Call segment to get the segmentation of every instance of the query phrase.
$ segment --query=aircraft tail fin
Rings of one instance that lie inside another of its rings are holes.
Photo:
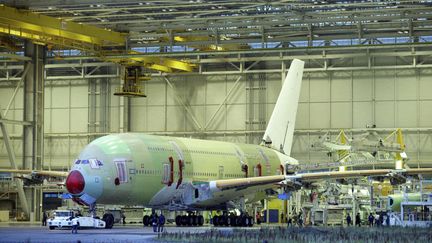
[[[263,142],[267,145],[271,145],[274,149],[278,150],[287,155],[290,155],[292,143],[299,98],[304,66],[304,62],[295,58],[291,64],[290,68],[283,84],[277,101],[263,137]]]

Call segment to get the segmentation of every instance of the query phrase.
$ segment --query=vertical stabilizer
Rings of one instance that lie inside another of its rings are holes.
[[[304,62],[295,58],[291,64],[290,68],[283,84],[282,88],[271,116],[262,141],[267,144],[271,144],[271,147],[284,153],[290,155],[296,118],[297,111],[304,66]]]

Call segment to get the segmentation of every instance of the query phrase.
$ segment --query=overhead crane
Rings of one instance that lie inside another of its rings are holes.
[[[140,54],[140,53],[126,49],[127,34],[110,30],[73,22],[60,18],[55,18],[34,13],[28,10],[17,9],[0,5],[0,33],[30,40],[35,44],[46,45],[51,48],[55,47],[76,49],[96,54],[97,58],[106,61],[117,63],[123,66],[126,74],[123,85],[122,91],[128,90],[128,96],[135,95],[141,97],[146,97],[139,90],[138,82],[143,78],[136,75],[126,76],[132,72],[138,73],[136,66],[142,66],[146,68],[168,73],[179,72],[190,72],[196,66],[187,62],[169,58],[151,57],[141,57],[109,58],[110,55],[122,53],[133,54]],[[13,47],[10,42],[2,41],[4,47]],[[138,78],[131,83],[132,77]],[[131,84],[136,84],[133,90]]]
[[[209,36],[179,36],[177,35],[173,37],[173,40],[177,42],[198,42],[198,41],[206,43],[207,44],[201,44],[191,45],[191,47],[198,49],[202,51],[220,51],[241,50],[250,49],[250,46],[246,44],[218,44],[219,39],[222,40],[229,40],[230,38],[223,36],[217,36],[213,37]],[[214,44],[210,42],[215,42],[215,44]],[[215,40],[216,37],[216,42]]]

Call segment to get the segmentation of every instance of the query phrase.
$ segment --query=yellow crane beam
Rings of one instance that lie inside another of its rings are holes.
[[[192,71],[195,65],[186,62],[168,58],[150,57],[110,58],[109,55],[115,53],[115,50],[106,50],[102,47],[111,47],[115,46],[124,47],[126,43],[127,36],[125,34],[88,25],[81,24],[59,18],[55,18],[34,13],[27,10],[22,10],[0,5],[0,32],[1,33],[31,40],[36,44],[49,45],[72,48],[95,53],[99,55],[99,59],[110,61],[124,65],[131,66],[141,65],[151,69],[169,73],[177,71]],[[137,52],[129,51],[130,54],[140,54]]]
[[[88,50],[95,46],[105,46],[114,45],[121,46],[125,45],[125,35],[118,32],[107,30],[92,26],[77,23],[34,13],[27,10],[22,10],[0,5],[0,32],[6,34],[33,40],[37,43],[46,44],[51,44],[71,47],[83,50]]]
[[[193,47],[202,51],[224,51],[237,50],[250,49],[250,46],[246,44],[206,44],[202,45],[191,45],[191,47]],[[209,41],[213,39],[212,38],[208,36],[174,36],[174,41],[181,42],[205,41]],[[227,38],[222,38],[225,39],[229,39]]]
[[[163,72],[171,73],[177,71],[181,71],[192,72],[195,65],[187,62],[181,61],[175,59],[155,57],[140,57],[118,58],[112,58],[108,56],[104,58],[105,60],[117,63],[128,66],[136,66],[141,65],[151,69],[157,70]],[[140,52],[133,51],[129,51],[128,54],[140,54]]]

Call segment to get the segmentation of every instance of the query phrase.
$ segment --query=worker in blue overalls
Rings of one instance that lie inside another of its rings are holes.
[[[159,217],[158,217],[157,213],[156,213],[152,215],[151,223],[152,223],[154,233],[155,232],[157,232],[158,225],[159,221]]]

